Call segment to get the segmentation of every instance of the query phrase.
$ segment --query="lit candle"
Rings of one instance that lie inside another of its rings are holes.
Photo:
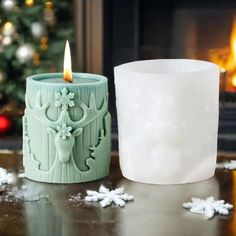
[[[80,73],[72,73],[69,43],[66,43],[64,62],[64,74],[60,73],[53,73],[34,75],[27,78],[26,93],[25,99],[26,103],[25,114],[23,118],[23,144],[25,175],[30,179],[43,182],[58,183],[78,183],[102,178],[108,175],[110,159],[110,115],[107,109],[108,94],[107,85],[107,78],[100,75]]]
[[[219,69],[217,65],[209,62],[194,60],[170,60],[148,60],[128,63],[115,68],[115,80],[119,135],[119,151],[121,169],[124,176],[132,180],[146,183],[167,184],[187,183],[206,179],[214,175],[216,163],[217,149],[218,114],[219,84]]]
[[[70,42],[66,41],[66,44],[64,56],[64,68],[63,79],[69,82],[73,82],[72,72],[71,67],[71,57],[69,43]]]

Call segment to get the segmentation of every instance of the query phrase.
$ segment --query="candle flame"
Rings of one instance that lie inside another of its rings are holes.
[[[70,48],[68,40],[66,42],[64,57],[64,70],[63,79],[68,82],[72,83],[73,81],[72,75],[71,64],[71,57]]]

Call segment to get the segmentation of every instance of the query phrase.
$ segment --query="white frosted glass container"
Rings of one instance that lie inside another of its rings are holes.
[[[163,59],[159,60],[149,60],[132,62],[115,67],[115,82],[119,137],[119,148],[120,164],[123,175],[128,179],[139,182],[157,184],[176,184],[193,182],[203,180],[212,177],[215,171],[217,152],[217,144],[219,100],[219,69],[217,65],[206,61],[183,59]]]

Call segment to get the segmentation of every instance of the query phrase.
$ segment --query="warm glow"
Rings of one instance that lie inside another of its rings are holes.
[[[25,5],[29,7],[32,7],[34,4],[34,0],[25,0]]]
[[[235,70],[236,64],[236,19],[234,16],[233,22],[232,29],[230,37],[230,50],[228,58],[226,62],[226,63],[225,67],[227,71]]]
[[[3,33],[5,36],[9,36],[13,34],[11,33],[14,33],[14,28],[13,23],[8,21],[8,22],[5,23],[3,27]]]
[[[232,86],[236,88],[236,75],[234,75],[231,80],[231,82]]]
[[[46,1],[45,5],[47,9],[52,9],[53,7],[53,3],[50,1]]]
[[[13,24],[10,22],[6,22],[4,26],[5,29],[7,30],[11,30],[13,28]]]
[[[66,43],[64,57],[64,74],[63,79],[71,83],[73,82],[72,74],[71,65],[71,56],[69,43],[67,40]]]
[[[221,73],[225,73],[227,70],[225,68],[221,67],[220,70]]]
[[[236,17],[233,18],[232,26],[229,43],[229,46],[224,48],[213,50],[211,51],[210,58],[212,61],[220,66],[222,76],[221,77],[221,86],[223,91],[231,92],[235,92],[236,86]]]

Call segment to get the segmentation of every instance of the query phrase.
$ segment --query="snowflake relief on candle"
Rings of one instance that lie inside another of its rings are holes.
[[[67,126],[64,122],[62,125],[58,125],[57,127],[57,131],[58,131],[60,137],[64,140],[68,137],[72,136],[71,135],[72,128],[71,126]]]
[[[55,106],[60,108],[61,106],[62,110],[66,110],[70,107],[71,107],[75,106],[74,99],[73,101],[75,94],[73,92],[69,92],[65,87],[60,91],[62,92],[56,92],[55,95]]]

